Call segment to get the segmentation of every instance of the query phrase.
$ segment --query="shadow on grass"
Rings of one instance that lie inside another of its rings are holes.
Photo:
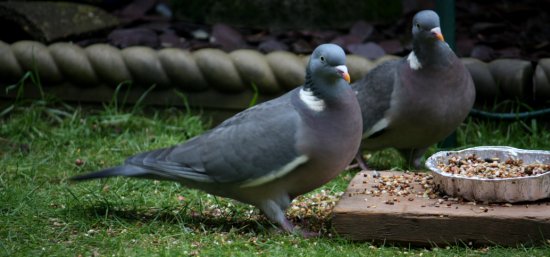
[[[121,220],[134,224],[147,224],[152,225],[157,222],[184,226],[188,231],[203,232],[210,232],[221,233],[219,232],[246,234],[284,233],[277,225],[269,220],[262,214],[254,213],[247,217],[236,210],[231,210],[230,213],[217,214],[213,213],[200,213],[189,209],[185,207],[178,209],[170,207],[166,208],[136,209],[120,209],[99,204],[101,205],[89,206],[79,209],[78,213],[82,215],[82,219],[90,221],[99,220],[108,223],[115,223]],[[319,233],[319,237],[332,237],[333,233],[332,224],[330,218],[325,219],[317,217],[309,216],[307,217],[288,217],[291,222],[301,230],[310,231]]]

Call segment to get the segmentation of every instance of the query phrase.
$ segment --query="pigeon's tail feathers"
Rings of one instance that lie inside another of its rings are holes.
[[[147,170],[137,166],[127,165],[120,165],[122,166],[113,167],[102,170],[101,171],[93,172],[76,176],[70,178],[70,180],[75,181],[81,181],[95,179],[110,177],[121,176],[133,177],[148,178],[152,176]]]

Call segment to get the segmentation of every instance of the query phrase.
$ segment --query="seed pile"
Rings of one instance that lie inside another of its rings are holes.
[[[365,194],[379,197],[384,195],[389,196],[399,196],[408,197],[409,201],[414,200],[414,197],[424,197],[433,199],[437,197],[437,194],[434,189],[434,183],[432,175],[425,173],[403,173],[405,174],[386,176],[382,176],[376,180],[376,185],[372,186],[372,189],[366,189],[364,193]],[[414,186],[415,184],[420,185],[420,187]]]
[[[297,217],[302,218],[310,216],[319,218],[320,219],[326,219],[332,214],[332,210],[336,204],[338,200],[343,193],[341,192],[334,192],[330,190],[320,190],[320,192],[313,194],[309,194],[306,196],[300,196],[295,199],[291,204],[290,208],[288,208],[287,213],[290,217]]]
[[[545,173],[550,171],[550,164],[534,163],[524,165],[523,160],[509,158],[502,162],[499,158],[481,158],[474,154],[463,157],[456,155],[450,156],[447,162],[439,162],[437,166],[443,172],[465,177],[473,177],[493,179],[502,178],[512,178],[532,176]]]

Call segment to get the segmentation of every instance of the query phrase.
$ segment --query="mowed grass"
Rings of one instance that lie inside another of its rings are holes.
[[[112,105],[100,110],[85,110],[62,105],[54,107],[40,100],[29,104],[18,105],[0,120],[0,255],[7,256],[247,256],[255,255],[268,256],[535,256],[550,256],[550,246],[506,248],[494,246],[481,248],[469,248],[461,245],[439,248],[415,248],[352,242],[336,236],[330,225],[330,216],[291,216],[294,221],[306,228],[321,231],[321,237],[305,239],[299,236],[281,233],[253,207],[183,187],[176,183],[122,178],[114,178],[74,184],[67,180],[70,176],[121,164],[127,156],[144,151],[168,146],[182,142],[204,131],[208,125],[186,111],[173,108],[144,112],[138,109],[125,110]],[[458,140],[461,148],[479,145],[501,145],[550,150],[550,133],[547,124],[534,121],[498,122],[468,119],[458,130]],[[403,162],[393,149],[374,153],[369,160],[372,166],[379,169],[402,169]],[[304,201],[324,193],[333,194],[344,191],[355,171],[346,171],[335,180],[300,199]]]

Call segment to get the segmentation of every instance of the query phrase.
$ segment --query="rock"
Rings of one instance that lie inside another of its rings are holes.
[[[314,48],[313,46],[306,41],[302,39],[301,39],[297,41],[293,43],[292,42],[291,48],[293,52],[300,54],[307,54],[312,52]]]
[[[471,52],[470,55],[472,58],[476,58],[478,59],[486,62],[494,59],[495,55],[494,50],[490,47],[483,45],[478,45],[474,47]]]
[[[404,49],[400,41],[396,40],[383,40],[385,41],[381,41],[378,43],[379,45],[386,53],[391,54],[398,54],[403,52],[405,50]]]
[[[305,31],[303,32],[304,36],[309,36],[313,38],[311,39],[314,44],[319,45],[331,41],[339,35],[341,34],[340,32],[333,30],[327,29],[329,30],[319,30]]]
[[[129,21],[134,20],[140,18],[145,15],[148,11],[152,9],[158,1],[159,0],[136,0],[129,2],[131,3],[127,5],[117,14],[122,18],[126,19]]]
[[[288,51],[288,46],[285,44],[275,39],[269,39],[259,44],[258,48],[261,52],[268,53],[276,51]]]
[[[222,49],[228,52],[232,51],[237,49],[248,48],[246,43],[242,34],[233,28],[227,25],[222,23],[217,24],[213,25],[212,30],[211,42],[220,45]]]
[[[191,40],[190,42],[190,46],[189,50],[192,51],[194,51],[207,48],[219,48],[220,46],[216,44],[213,43],[196,40]]]
[[[360,36],[349,34],[345,35],[344,35],[336,37],[335,39],[331,41],[331,43],[336,44],[340,46],[345,49],[347,49],[349,45],[358,44],[362,43],[362,40]]]
[[[125,48],[131,46],[148,46],[153,48],[157,48],[160,46],[160,42],[158,36],[153,30],[144,28],[131,28],[129,29],[118,29],[113,31],[108,35],[108,39],[111,44],[121,48]]]
[[[158,3],[155,7],[155,11],[159,14],[163,16],[168,18],[172,18],[173,17],[173,13],[171,8],[168,4],[164,3],[160,2],[162,3]]]
[[[210,37],[209,33],[202,29],[196,29],[198,30],[193,30],[191,33],[194,38],[200,40],[206,40]]]
[[[354,35],[355,35],[361,38],[361,42],[369,38],[372,34],[374,30],[373,26],[362,19],[351,26],[349,34]]]
[[[169,47],[182,48],[186,48],[190,45],[189,44],[183,37],[179,37],[174,31],[170,30],[165,30],[159,37],[160,43],[163,48]]]
[[[143,23],[140,24],[135,26],[131,26],[134,28],[143,28],[150,29],[156,32],[162,32],[168,30],[173,30],[172,27],[172,23],[168,21],[164,21],[160,20],[159,21],[155,21]]]
[[[350,53],[365,57],[372,60],[377,59],[385,55],[385,51],[378,44],[371,42],[367,42],[369,43],[361,44],[353,44],[348,46],[347,48]]]
[[[475,41],[469,38],[465,37],[461,37],[456,40],[456,51],[457,56],[461,57],[465,56],[469,56],[473,49],[475,44]]]
[[[519,48],[515,47],[506,47],[508,48],[500,49],[497,51],[499,54],[499,58],[520,58],[521,54],[521,50]]]
[[[260,31],[262,32],[247,35],[246,37],[245,35],[246,41],[247,42],[253,44],[259,44],[263,42],[268,40],[273,39],[273,36],[269,35],[268,32],[264,31]]]
[[[0,20],[12,22],[0,22],[0,26],[1,34],[10,34],[12,30],[22,29],[27,35],[27,39],[32,39],[45,43],[49,43],[54,41],[67,40],[86,35],[102,32],[117,26],[119,22],[117,18],[96,7],[89,5],[65,2],[4,2],[0,3]],[[14,28],[13,23],[17,24],[18,28]],[[0,40],[5,39],[0,34]]]

